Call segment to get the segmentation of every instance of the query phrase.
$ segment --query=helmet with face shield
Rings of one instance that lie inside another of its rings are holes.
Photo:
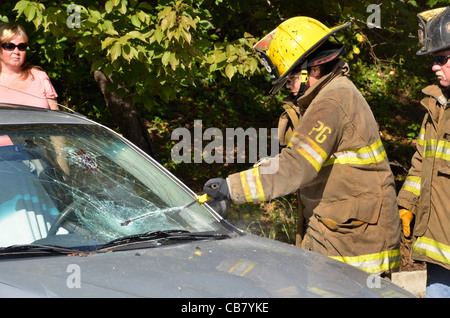
[[[318,65],[328,62],[338,57],[344,53],[344,46],[335,46],[329,50],[331,44],[327,45],[326,55],[317,53],[313,60],[307,58],[327,41],[332,35],[341,30],[350,26],[350,23],[348,23],[331,28],[329,28],[319,21],[312,18],[300,16],[289,19],[285,21],[256,44],[254,48],[262,63],[273,78],[273,87],[270,93],[276,93],[286,82],[289,76],[301,68],[302,76],[302,82],[300,90],[302,91],[307,81],[307,67]]]
[[[421,47],[417,54],[418,55],[423,55],[438,52],[446,49],[450,49],[450,6],[431,10],[422,12],[417,15],[419,22],[418,36]]]

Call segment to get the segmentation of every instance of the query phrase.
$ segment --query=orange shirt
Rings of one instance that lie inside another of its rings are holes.
[[[4,103],[25,105],[43,108],[50,108],[47,99],[56,99],[58,96],[47,74],[46,73],[35,68],[34,67],[31,71],[32,76],[29,76],[26,80],[13,83],[1,83],[0,90],[0,102]]]

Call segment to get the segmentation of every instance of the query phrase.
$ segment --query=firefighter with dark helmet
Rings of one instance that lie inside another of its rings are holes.
[[[377,124],[369,106],[359,91],[348,77],[349,67],[340,57],[344,52],[344,47],[329,41],[332,35],[350,26],[349,23],[329,28],[319,21],[308,17],[297,17],[286,20],[253,47],[273,79],[272,93],[277,92],[284,84],[293,92],[285,101],[285,116],[280,119],[280,138],[287,144],[277,156],[261,161],[249,170],[229,175],[226,179],[216,178],[208,180],[203,189],[209,196],[218,200],[228,199],[237,204],[256,201],[268,201],[297,191],[303,210],[299,218],[305,221],[299,228],[302,248],[325,255],[357,267],[370,273],[388,272],[400,266],[400,224],[393,176],[380,137]]]
[[[426,96],[421,102],[427,111],[424,117],[416,147],[416,151],[411,160],[411,167],[398,196],[399,211],[403,226],[403,235],[412,245],[412,258],[417,261],[425,261],[427,265],[427,280],[426,297],[450,297],[450,127],[450,6],[418,13],[419,25],[419,42],[421,46],[416,55],[431,55],[433,59],[432,70],[436,74],[438,83],[427,87],[422,90]]]

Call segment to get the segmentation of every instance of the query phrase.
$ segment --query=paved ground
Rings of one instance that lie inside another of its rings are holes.
[[[392,282],[402,287],[411,292],[417,296],[421,298],[425,296],[426,280],[426,270],[419,270],[417,271],[405,271],[392,274]]]

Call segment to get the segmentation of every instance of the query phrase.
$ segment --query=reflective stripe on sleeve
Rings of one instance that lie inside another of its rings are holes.
[[[319,172],[324,163],[327,157],[327,153],[315,142],[307,136],[302,135],[302,139],[303,140],[299,141],[297,150],[315,169],[315,170]]]
[[[417,139],[417,143],[420,145],[423,145],[423,143],[425,139],[425,129],[423,128],[422,127],[419,133],[419,135]]]
[[[240,172],[240,177],[245,196],[247,202],[261,201],[265,201],[265,197],[264,192],[260,178],[259,171],[259,167],[254,168]]]
[[[401,190],[404,190],[412,193],[417,196],[421,195],[420,194],[421,186],[421,177],[415,176],[408,176],[405,181],[403,185]]]

